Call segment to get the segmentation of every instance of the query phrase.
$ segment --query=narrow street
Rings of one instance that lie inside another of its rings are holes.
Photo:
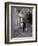
[[[32,28],[30,27],[29,26],[26,30],[26,27],[24,32],[23,33],[23,28],[19,28],[11,32],[12,34],[11,35],[13,36],[10,36],[14,38],[19,37],[31,37],[32,35]]]

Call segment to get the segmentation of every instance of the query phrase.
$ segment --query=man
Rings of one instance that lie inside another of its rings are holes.
[[[26,25],[24,19],[23,17],[23,19],[23,33],[25,30]]]

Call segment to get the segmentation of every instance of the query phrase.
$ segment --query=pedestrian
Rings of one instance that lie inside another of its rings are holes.
[[[24,33],[25,29],[26,26],[24,18],[23,19],[23,31]]]

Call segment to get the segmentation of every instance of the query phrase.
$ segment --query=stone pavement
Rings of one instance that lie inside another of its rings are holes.
[[[23,28],[19,28],[11,32],[11,38],[14,37],[12,38],[21,37],[31,37],[32,35],[32,28],[30,27],[27,28],[26,27],[24,32],[23,33]],[[27,31],[25,30],[27,29]]]

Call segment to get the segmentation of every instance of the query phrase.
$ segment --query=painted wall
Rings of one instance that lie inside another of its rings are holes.
[[[11,16],[12,20],[11,18],[12,29],[15,29],[16,27],[16,8],[13,8],[12,6],[11,11]]]
[[[38,40],[38,4],[37,6],[37,42]]]

